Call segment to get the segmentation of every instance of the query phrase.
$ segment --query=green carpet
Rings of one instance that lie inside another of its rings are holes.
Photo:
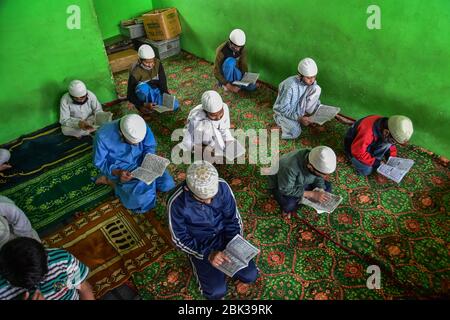
[[[98,170],[93,166],[91,154],[85,154],[79,158],[63,164],[36,177],[9,189],[2,191],[1,194],[10,198],[26,213],[34,228],[39,232],[60,222],[65,218],[70,216],[77,212],[87,210],[94,207],[112,196],[112,189],[106,186],[97,186],[90,179],[98,174]]]
[[[230,165],[219,168],[220,175],[231,184],[243,219],[246,237],[262,250],[256,261],[262,275],[255,285],[244,292],[238,292],[230,279],[228,299],[388,299],[448,297],[450,273],[449,244],[450,174],[447,161],[415,146],[399,148],[399,156],[414,159],[415,165],[399,186],[392,182],[373,175],[369,178],[357,176],[344,157],[342,142],[348,125],[333,120],[322,127],[305,130],[299,140],[280,142],[281,155],[295,149],[323,145],[331,146],[338,154],[338,169],[331,179],[335,192],[343,196],[343,204],[332,214],[317,214],[310,209],[303,209],[298,212],[299,217],[287,222],[281,219],[279,209],[273,199],[266,191],[267,182],[258,165]],[[256,92],[237,95],[217,89],[211,64],[186,53],[181,55],[164,61],[169,88],[180,100],[181,110],[174,114],[154,114],[148,121],[158,141],[158,154],[169,157],[171,149],[176,143],[170,140],[170,133],[177,128],[182,128],[190,110],[200,103],[201,94],[208,89],[217,90],[230,107],[231,121],[238,129],[264,129],[273,125],[272,105],[277,92],[265,86],[260,86]],[[143,271],[134,275],[134,282],[144,299],[202,299],[186,255],[174,249]],[[365,272],[369,265],[378,265],[381,270],[381,290],[368,290],[365,284],[369,274]],[[118,94],[125,97],[128,73],[124,72],[115,76]],[[169,169],[178,183],[185,178],[186,165],[170,165]],[[160,196],[156,214],[167,225],[164,196]],[[135,113],[134,109],[125,103],[115,108],[116,114]],[[346,106],[341,106],[344,115]]]
[[[415,160],[416,164],[400,185],[375,176],[367,178],[357,176],[343,156],[342,140],[348,125],[332,120],[322,128],[306,129],[297,141],[281,141],[280,147],[282,155],[297,148],[311,147],[322,144],[332,147],[338,155],[338,169],[331,179],[335,192],[343,196],[344,202],[334,213],[317,215],[310,209],[303,209],[289,222],[284,221],[274,200],[266,191],[267,182],[258,165],[230,165],[220,167],[219,173],[233,188],[244,223],[246,237],[261,249],[261,253],[256,259],[261,275],[256,284],[239,293],[230,279],[228,299],[375,299],[440,298],[449,296],[450,262],[449,255],[450,231],[450,174],[447,161],[415,146],[399,148],[399,155]],[[272,104],[276,97],[276,91],[261,85],[256,92],[240,95],[231,94],[216,87],[211,64],[186,53],[164,61],[170,90],[180,99],[181,110],[175,113],[153,114],[148,121],[158,141],[158,154],[168,157],[175,143],[169,138],[174,129],[183,127],[190,110],[200,103],[201,94],[208,89],[217,89],[230,108],[231,120],[237,129],[264,129],[272,126]],[[112,197],[110,187],[96,185],[89,179],[98,173],[92,164],[92,155],[82,153],[58,164],[23,182],[11,185],[0,193],[11,198],[26,212],[35,228],[41,230],[79,211],[85,211]],[[134,274],[133,281],[143,299],[202,299],[200,292],[186,255],[173,248],[141,272]],[[366,270],[369,265],[378,265],[381,270],[381,290],[368,290],[365,283],[369,275]],[[167,194],[159,194],[155,215],[167,229],[165,201]],[[137,111],[126,102],[111,108],[116,118]],[[118,94],[125,97],[128,74],[124,72],[115,76]],[[178,183],[185,179],[186,165],[176,166],[172,164],[168,168]]]
[[[84,155],[92,152],[92,137],[84,137],[81,139],[77,139],[65,136],[62,133],[58,122],[35,132],[22,136],[14,141],[0,146],[2,148],[8,149],[12,155],[9,162],[13,167],[0,173],[0,190],[10,189],[15,186],[38,176],[71,160],[76,159]]]

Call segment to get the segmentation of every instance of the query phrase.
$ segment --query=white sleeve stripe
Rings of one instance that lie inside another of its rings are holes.
[[[169,219],[169,228],[171,233],[172,239],[177,247],[178,247],[183,251],[196,257],[202,260],[203,260],[203,256],[202,254],[195,251],[182,243],[180,239],[176,236],[172,226],[171,206],[174,201],[183,191],[183,187],[181,185],[180,189],[175,192],[169,200],[168,206],[167,207]]]
[[[224,179],[220,178],[219,179],[220,182],[224,182],[228,187],[234,200],[235,200],[236,210],[236,217],[238,218],[238,222],[240,227],[240,233],[242,237],[243,235],[243,225],[241,217],[237,206],[237,202],[233,192],[231,188],[227,182]]]

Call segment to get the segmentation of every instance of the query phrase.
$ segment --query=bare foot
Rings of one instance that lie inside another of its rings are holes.
[[[270,128],[270,130],[276,130],[281,131],[281,127],[275,124],[276,125],[272,125]]]
[[[97,178],[95,182],[95,184],[100,185],[109,185],[110,183],[109,179],[105,176],[100,176],[102,177]]]

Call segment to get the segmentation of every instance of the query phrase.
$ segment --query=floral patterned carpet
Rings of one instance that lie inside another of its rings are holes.
[[[246,238],[262,250],[256,259],[261,275],[253,286],[237,288],[230,278],[227,299],[415,299],[448,298],[450,282],[450,218],[450,175],[448,161],[416,146],[399,148],[399,156],[414,159],[415,165],[400,185],[376,175],[368,178],[357,176],[344,157],[342,143],[348,124],[334,120],[320,127],[306,129],[297,141],[280,141],[280,154],[296,149],[325,145],[332,147],[338,155],[338,169],[332,176],[333,190],[345,199],[333,214],[317,214],[311,209],[302,208],[291,221],[284,221],[274,200],[268,193],[266,177],[260,175],[260,165],[224,165],[219,168],[220,175],[229,182],[234,192],[244,224]],[[211,64],[188,53],[183,52],[178,56],[164,61],[169,87],[180,101],[181,109],[177,113],[153,114],[147,119],[158,141],[158,154],[169,158],[172,147],[178,142],[171,142],[170,135],[174,129],[183,127],[189,111],[200,103],[201,93],[212,88],[218,91],[230,108],[231,121],[235,128],[250,129],[263,129],[272,127],[272,105],[276,97],[276,91],[260,83],[256,92],[240,94],[225,92],[217,87]],[[174,248],[144,270],[134,274],[133,281],[143,299],[203,299],[186,256]],[[381,270],[381,290],[367,289],[366,282],[370,274],[365,271],[371,265],[377,265]],[[125,97],[128,73],[124,72],[114,75],[119,96]],[[167,226],[164,194],[160,194],[155,215]],[[168,168],[178,183],[184,180],[186,165],[172,165]],[[136,111],[133,106],[125,102],[112,108],[116,117]],[[346,106],[341,106],[344,114]]]

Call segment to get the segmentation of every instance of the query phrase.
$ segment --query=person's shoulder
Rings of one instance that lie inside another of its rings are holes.
[[[68,92],[67,92],[65,93],[61,96],[60,102],[62,106],[62,104],[67,104],[71,102],[72,101],[70,96]]]
[[[294,75],[287,78],[283,81],[286,85],[286,86],[291,87],[296,87],[300,85],[300,82],[297,75]]]
[[[188,121],[195,120],[203,120],[206,118],[206,114],[201,104],[199,105],[198,105],[191,110],[188,116]]]
[[[87,90],[88,97],[91,98],[97,99],[96,95],[91,91],[89,90]]]
[[[18,295],[25,292],[25,289],[23,289],[10,285],[8,281],[0,275],[0,300],[8,300],[17,299]]]
[[[232,193],[232,189],[228,182],[222,178],[219,178],[219,191],[222,193]]]
[[[48,248],[46,250],[48,258],[48,262],[49,266],[56,264],[59,265],[62,263],[66,263],[70,262],[73,258],[72,254],[69,252],[63,249],[59,248]]]
[[[131,76],[137,79],[139,75],[141,68],[138,61],[136,61],[130,66],[129,70],[129,74],[130,78]]]
[[[280,163],[284,163],[284,164],[283,168],[288,171],[294,171],[298,168],[299,164],[307,151],[308,150],[295,150],[283,155],[280,159]]]
[[[222,53],[222,51],[227,43],[227,41],[226,41],[222,43],[216,48],[216,54],[219,54],[221,51]]]
[[[178,185],[170,195],[167,201],[168,209],[170,210],[176,208],[182,208],[184,207],[185,199],[185,183],[180,183],[182,184]]]
[[[98,136],[99,139],[107,139],[112,138],[113,134],[116,130],[116,126],[118,129],[118,124],[119,120],[115,120],[110,122],[109,122],[102,125],[96,132],[96,137]]]

